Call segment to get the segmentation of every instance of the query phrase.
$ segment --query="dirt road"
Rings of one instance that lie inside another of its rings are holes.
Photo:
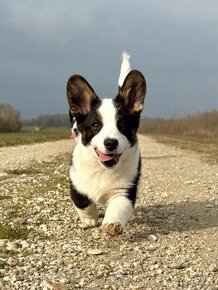
[[[141,136],[140,141],[143,167],[139,192],[135,212],[124,234],[118,237],[109,237],[102,234],[98,227],[85,230],[79,228],[77,216],[69,199],[68,180],[69,157],[72,146],[72,141],[61,141],[34,145],[23,147],[0,149],[0,223],[4,225],[2,235],[8,232],[8,237],[14,232],[18,239],[13,240],[5,239],[0,240],[0,289],[54,289],[99,289],[194,290],[213,290],[218,289],[218,166],[208,164],[198,155],[194,153],[159,144],[150,138]]]

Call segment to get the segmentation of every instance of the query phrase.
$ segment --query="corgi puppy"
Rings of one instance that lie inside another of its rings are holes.
[[[70,117],[74,118],[73,129],[77,129],[76,144],[72,156],[72,164],[70,168],[70,194],[81,221],[81,226],[85,228],[98,225],[98,215],[97,204],[106,205],[106,209],[101,228],[102,232],[111,235],[118,235],[122,233],[132,215],[136,198],[141,166],[141,160],[139,146],[137,136],[137,130],[139,126],[140,117],[144,104],[144,99],[146,92],[146,82],[142,73],[137,70],[131,70],[129,60],[130,56],[124,52],[119,79],[118,93],[115,98],[100,99],[86,79],[79,75],[74,75],[70,77],[67,83],[67,97],[69,105]]]

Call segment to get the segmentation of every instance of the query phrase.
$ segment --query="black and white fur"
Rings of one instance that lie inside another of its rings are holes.
[[[136,198],[137,187],[140,175],[141,161],[139,147],[136,133],[139,125],[140,114],[143,109],[144,99],[146,91],[146,83],[143,74],[136,70],[130,70],[129,55],[124,52],[119,81],[119,88],[117,96],[113,99],[106,99],[100,100],[88,82],[81,75],[74,75],[69,78],[67,85],[67,96],[70,108],[70,113],[75,119],[74,127],[76,126],[78,133],[75,147],[72,157],[72,165],[70,169],[70,182],[71,198],[80,217],[82,227],[91,227],[98,225],[98,212],[96,204],[102,204],[107,206],[101,228],[102,231],[110,235],[117,235],[122,233],[132,215]]]

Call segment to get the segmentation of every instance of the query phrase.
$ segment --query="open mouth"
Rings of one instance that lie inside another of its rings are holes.
[[[116,154],[112,153],[108,154],[102,152],[96,148],[95,151],[101,163],[106,167],[112,167],[119,162],[119,157],[120,159],[121,154]]]

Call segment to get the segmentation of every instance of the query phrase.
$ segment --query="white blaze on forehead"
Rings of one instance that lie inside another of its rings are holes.
[[[102,101],[102,105],[100,106],[99,111],[100,112],[103,123],[103,127],[104,125],[111,126],[116,126],[116,110],[113,103],[112,99],[103,99]]]

